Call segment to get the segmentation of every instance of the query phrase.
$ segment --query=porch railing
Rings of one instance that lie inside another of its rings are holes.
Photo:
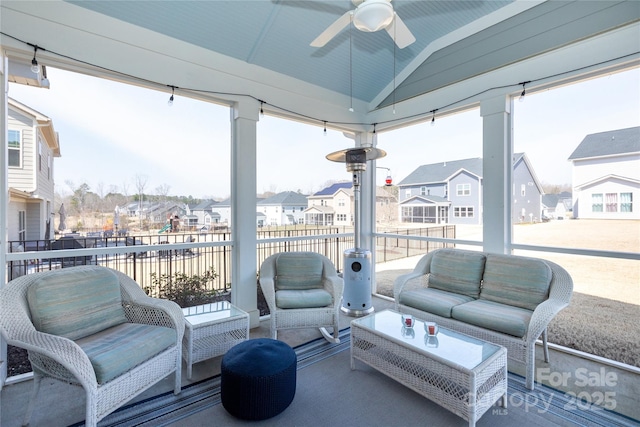
[[[232,242],[230,233],[214,233],[152,234],[136,236],[116,236],[91,233],[84,236],[78,234],[68,235],[56,240],[11,241],[8,246],[11,252],[51,252],[25,260],[8,262],[7,271],[8,279],[35,272],[89,264],[106,266],[127,274],[144,287],[150,288],[152,272],[158,275],[180,273],[188,275],[201,275],[212,267],[218,275],[208,285],[212,291],[227,292],[231,285],[231,274]],[[311,251],[320,253],[330,258],[340,272],[343,268],[343,253],[354,246],[353,229],[338,227],[325,227],[316,229],[306,229],[262,230],[258,232],[257,253],[257,268],[273,253],[288,251]],[[427,236],[444,239],[455,237],[455,226],[448,226],[388,230],[394,236],[386,237],[377,234],[376,239],[377,260],[381,262],[422,253],[444,246],[441,242],[413,241],[397,237],[400,235]],[[119,248],[117,253],[108,253],[107,248]],[[122,247],[129,248],[125,252]]]

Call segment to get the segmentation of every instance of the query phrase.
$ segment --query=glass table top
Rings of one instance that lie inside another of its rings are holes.
[[[467,369],[473,369],[498,351],[500,347],[491,343],[468,336],[440,326],[437,335],[429,336],[425,330],[423,321],[416,319],[413,328],[407,328],[403,327],[401,314],[391,310],[384,310],[352,321],[351,323],[386,336],[390,339],[434,356]]]
[[[235,317],[247,315],[245,312],[226,301],[220,301],[212,303],[189,307],[182,309],[186,321],[187,321],[192,325],[196,325],[218,321],[227,320]]]

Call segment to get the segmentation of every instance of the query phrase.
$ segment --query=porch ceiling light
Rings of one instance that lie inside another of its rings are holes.
[[[369,32],[375,32],[386,28],[392,21],[394,17],[394,11],[391,3],[387,0],[368,0],[358,6],[354,13],[353,22],[356,28],[362,31]]]

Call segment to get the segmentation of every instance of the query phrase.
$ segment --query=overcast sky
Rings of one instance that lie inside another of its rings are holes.
[[[70,194],[69,182],[76,186],[86,182],[95,193],[101,185],[106,192],[111,189],[132,194],[136,192],[135,176],[147,178],[145,193],[154,195],[158,186],[169,186],[169,195],[224,198],[230,194],[230,116],[227,108],[192,100],[176,95],[172,107],[168,106],[169,93],[149,90],[54,69],[47,69],[51,87],[49,91],[10,83],[9,96],[51,118],[59,135],[62,156],[55,160],[54,173],[57,189],[63,194]],[[539,179],[546,183],[563,184],[572,182],[569,156],[587,134],[640,125],[640,70],[636,69],[526,97],[523,103],[514,102],[514,151],[527,153]],[[263,116],[258,125],[258,192],[291,190],[309,193],[320,190],[327,181],[350,180],[344,164],[330,162],[324,157],[329,153],[354,146],[354,142],[338,132],[329,130],[325,136],[322,128]],[[426,123],[378,135],[378,147],[386,151],[388,156],[377,161],[379,167],[389,168],[394,183],[398,183],[420,165],[482,156],[482,122],[478,109],[451,117],[436,119],[435,127]],[[383,185],[387,170],[378,170],[378,184]]]

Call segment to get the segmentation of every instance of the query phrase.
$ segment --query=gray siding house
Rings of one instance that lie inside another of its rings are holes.
[[[399,213],[401,222],[412,223],[423,223],[482,224],[483,205],[482,200],[482,158],[471,158],[420,166],[399,183]],[[525,154],[514,154],[512,222],[528,222],[540,220],[542,211],[541,197],[543,190]]]

